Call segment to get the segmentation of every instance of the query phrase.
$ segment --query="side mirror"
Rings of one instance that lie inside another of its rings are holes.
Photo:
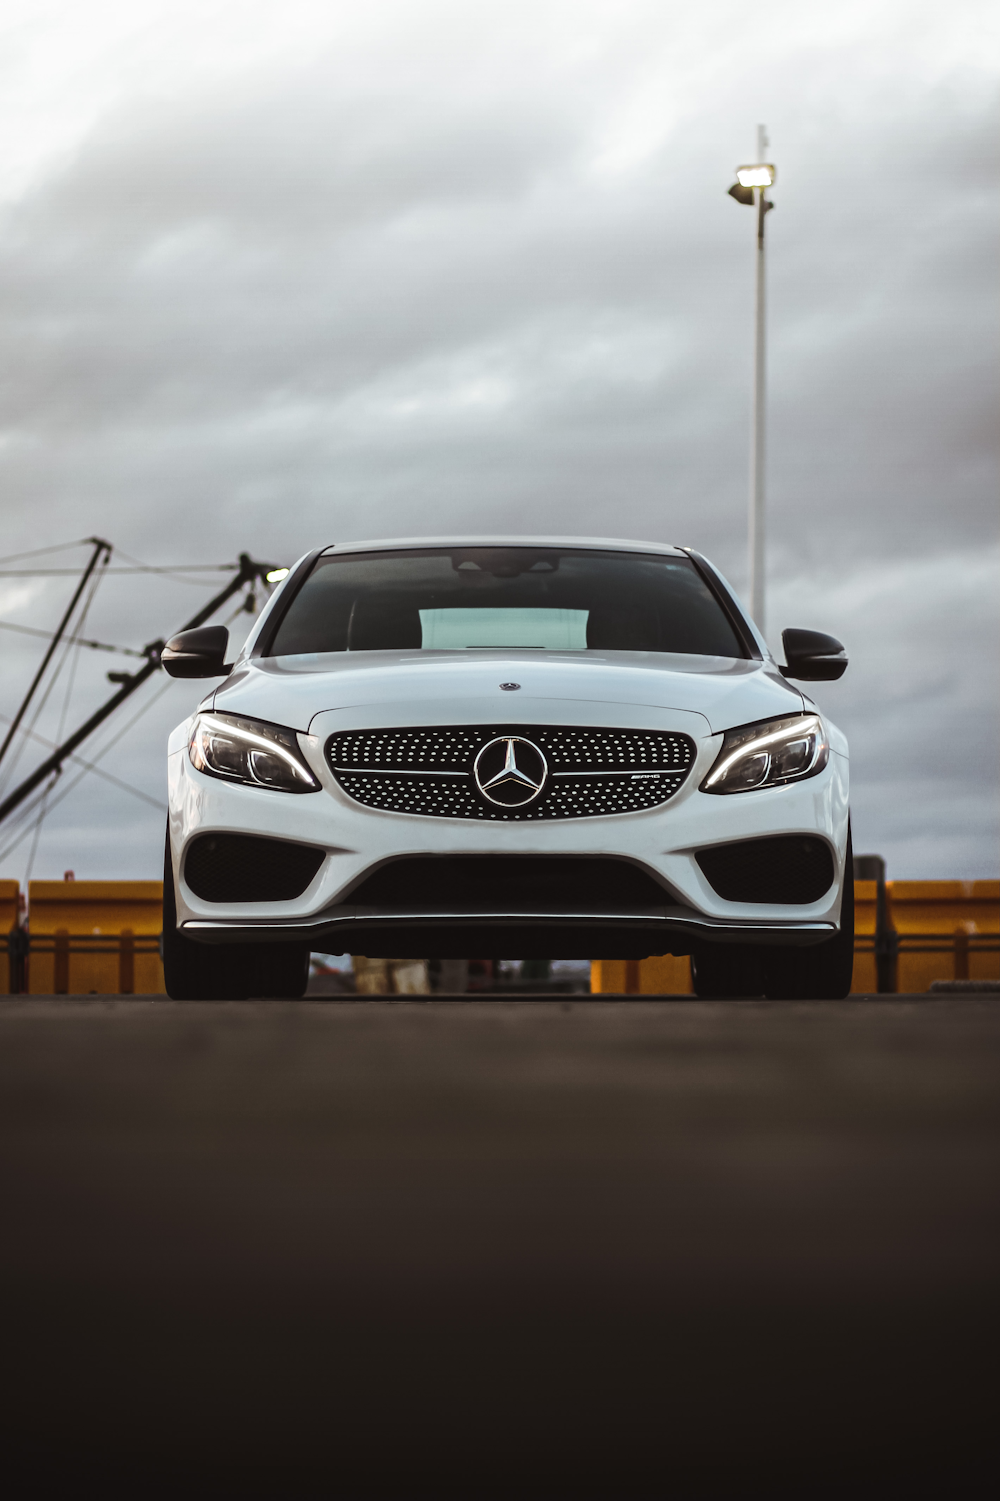
[[[229,630],[222,626],[206,626],[183,631],[171,638],[161,651],[160,660],[165,671],[172,677],[182,679],[194,679],[227,676],[232,667],[224,662],[229,640]]]
[[[787,665],[780,669],[785,677],[808,681],[832,681],[841,678],[849,665],[843,644],[835,638],[824,633],[801,629],[786,629],[782,634],[782,643],[786,658]]]

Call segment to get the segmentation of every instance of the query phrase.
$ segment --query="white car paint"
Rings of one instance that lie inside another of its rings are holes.
[[[295,575],[294,568],[259,619],[229,677],[203,699],[202,707],[270,721],[296,731],[301,752],[321,785],[321,792],[299,795],[227,782],[195,770],[186,752],[193,718],[186,719],[169,737],[168,760],[171,853],[177,888],[178,924],[189,936],[207,941],[260,936],[310,937],[321,952],[364,951],[342,897],[363,873],[398,855],[467,854],[613,855],[638,863],[658,876],[671,900],[717,936],[815,941],[832,935],[838,923],[848,829],[848,762],[845,736],[823,716],[832,751],[824,771],[805,780],[722,797],[698,789],[716,759],[726,729],[811,709],[813,703],[784,678],[751,621],[744,622],[762,654],[759,660],[633,652],[497,650],[335,652],[291,657],[255,657],[254,646]],[[344,793],[323,756],[332,732],[397,726],[492,725],[565,725],[684,731],[697,746],[697,759],[681,790],[661,806],[629,813],[535,822],[485,822],[391,812],[364,806]],[[309,888],[294,902],[210,903],[195,896],[183,879],[184,855],[191,838],[206,832],[238,832],[298,841],[322,848],[326,856]],[[726,902],[711,888],[695,859],[695,850],[755,836],[786,833],[820,835],[833,850],[835,883],[818,903],[791,906]],[[530,537],[421,539],[353,544],[336,552],[434,545],[568,546],[672,554],[680,550],[647,543]],[[521,685],[516,694],[499,688],[511,680]]]

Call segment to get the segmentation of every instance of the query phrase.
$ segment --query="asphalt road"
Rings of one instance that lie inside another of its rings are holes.
[[[13,998],[0,1002],[0,1271],[5,1469],[17,1495],[100,1484],[105,1494],[436,1495],[739,1495],[758,1488],[798,1496],[923,1488],[976,1495],[995,1459],[1000,1211],[1000,997],[793,1003],[612,1000],[175,1003],[160,998]]]

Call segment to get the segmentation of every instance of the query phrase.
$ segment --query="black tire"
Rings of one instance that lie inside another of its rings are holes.
[[[759,947],[745,945],[713,944],[701,946],[692,953],[692,976],[695,994],[701,998],[737,998],[760,997],[764,995],[764,980]]]
[[[852,838],[849,826],[839,932],[835,937],[821,944],[803,948],[769,947],[762,952],[766,997],[774,999],[843,999],[850,993],[854,958],[854,895]]]
[[[162,952],[166,992],[174,1000],[270,998],[298,998],[304,994],[308,980],[310,950],[297,944],[239,944],[211,945],[196,943],[177,930],[176,897],[168,832],[164,864]]]

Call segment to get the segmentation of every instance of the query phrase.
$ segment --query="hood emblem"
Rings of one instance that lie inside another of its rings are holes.
[[[521,685],[513,682],[505,682],[498,685],[502,691],[512,691],[519,690]]]
[[[542,751],[532,742],[521,736],[506,735],[490,741],[478,752],[473,765],[473,776],[478,790],[486,800],[497,806],[507,808],[521,808],[538,798],[544,788],[548,775],[548,766]]]

